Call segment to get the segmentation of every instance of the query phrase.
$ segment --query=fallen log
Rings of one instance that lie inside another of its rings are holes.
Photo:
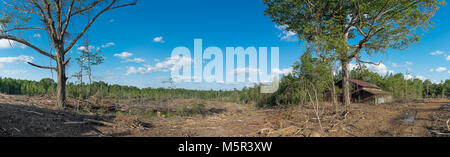
[[[439,131],[433,130],[431,130],[429,131],[438,135],[444,135],[449,136],[450,134],[450,133],[443,133]]]
[[[113,123],[107,122],[106,121],[102,121],[91,119],[84,119],[84,121],[70,121],[64,122],[65,125],[78,124],[83,124],[92,123],[99,124],[107,126],[113,127],[117,126]]]
[[[93,123],[101,124],[107,126],[115,127],[115,124],[109,122],[96,120],[92,119],[84,119],[85,121]]]
[[[89,122],[85,121],[80,121],[82,122],[74,121],[68,121],[63,123],[65,124],[64,125],[78,124],[86,124]]]
[[[45,114],[33,111],[24,110],[20,110],[20,111],[25,112],[32,113],[42,116]]]
[[[449,122],[450,120],[449,118],[446,123],[447,125],[447,129],[450,130]]]

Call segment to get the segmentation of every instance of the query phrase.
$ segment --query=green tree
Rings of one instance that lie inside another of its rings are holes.
[[[309,0],[262,0],[268,6],[265,13],[272,18],[275,23],[286,27],[286,30],[297,33],[300,40],[305,41],[317,47],[323,51],[332,52],[341,63],[343,94],[344,105],[350,104],[349,80],[349,63],[354,60],[361,63],[376,63],[360,60],[363,54],[371,55],[375,53],[384,52],[387,48],[398,49],[404,49],[413,43],[418,42],[421,31],[426,31],[432,23],[429,19],[433,16],[435,12],[440,6],[446,3],[441,0],[365,0],[317,0],[313,1]]]

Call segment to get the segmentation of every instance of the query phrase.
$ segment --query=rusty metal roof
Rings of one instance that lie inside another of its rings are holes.
[[[352,79],[349,79],[349,81],[363,87],[374,88],[381,89],[381,88],[375,85],[364,81]]]
[[[366,91],[373,94],[378,95],[390,95],[391,93],[383,91],[380,89],[368,88],[364,88],[361,90]]]
[[[381,89],[381,88],[375,85],[361,80],[349,79],[349,82],[353,83],[360,86],[367,88],[372,88]],[[341,80],[335,83],[337,84],[334,85],[338,85],[341,89],[342,87],[342,80]]]

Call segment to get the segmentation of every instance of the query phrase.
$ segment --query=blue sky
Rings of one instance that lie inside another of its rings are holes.
[[[225,47],[279,47],[280,59],[280,69],[288,69],[304,52],[294,34],[284,31],[273,23],[269,17],[264,15],[265,5],[259,0],[240,1],[236,0],[196,0],[192,1],[178,0],[151,1],[141,0],[137,5],[107,12],[99,18],[90,30],[89,34],[90,46],[101,49],[103,54],[106,58],[105,63],[93,68],[94,80],[116,84],[136,86],[141,88],[150,87],[168,87],[162,81],[168,80],[170,73],[163,70],[141,73],[127,74],[130,67],[138,68],[147,66],[166,65],[173,49],[180,46],[186,46],[193,53],[194,39],[203,39],[203,48],[217,45],[225,54]],[[383,60],[383,64],[379,66],[369,66],[371,70],[381,73],[390,72],[400,72],[405,73],[407,69],[412,77],[427,79],[437,82],[450,78],[450,20],[450,8],[446,6],[440,9],[432,19],[435,23],[434,28],[422,38],[420,44],[415,44],[406,50],[388,50],[386,54],[380,54],[366,59],[376,62]],[[32,80],[38,80],[52,76],[49,70],[35,68],[23,62],[32,59],[35,64],[50,65],[50,59],[41,55],[30,49],[17,44],[9,45],[3,39],[0,43],[0,77],[8,77]],[[203,83],[180,83],[175,87],[194,89],[225,89],[242,88],[244,84]],[[48,50],[47,36],[42,32],[28,32],[25,38]],[[67,73],[68,77],[79,70],[73,59]],[[78,26],[84,25],[87,21],[77,20],[69,32],[77,30]],[[71,52],[72,59],[80,55],[76,50],[80,46],[75,46]],[[76,81],[72,77],[71,81]]]

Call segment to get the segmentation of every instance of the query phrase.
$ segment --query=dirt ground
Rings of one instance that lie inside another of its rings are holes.
[[[346,107],[334,106],[330,104],[320,106],[317,115],[312,105],[303,105],[281,108],[262,109],[254,107],[256,105],[243,105],[234,103],[188,99],[177,99],[160,102],[150,101],[138,103],[133,105],[115,104],[106,100],[89,100],[93,104],[89,108],[98,112],[87,112],[79,106],[73,105],[63,111],[55,109],[53,98],[46,96],[38,96],[34,97],[0,94],[0,136],[8,136],[33,137],[37,136],[66,137],[92,136],[97,137],[164,137],[168,136],[185,137],[277,137],[355,137],[427,137],[431,136],[450,137],[449,123],[450,115],[450,100],[430,101],[417,101],[413,103],[373,105],[363,104],[353,104]],[[189,109],[194,104],[204,104],[198,114],[191,114]],[[188,115],[184,116],[176,115],[182,110]],[[69,104],[77,104],[75,100],[69,100]]]

